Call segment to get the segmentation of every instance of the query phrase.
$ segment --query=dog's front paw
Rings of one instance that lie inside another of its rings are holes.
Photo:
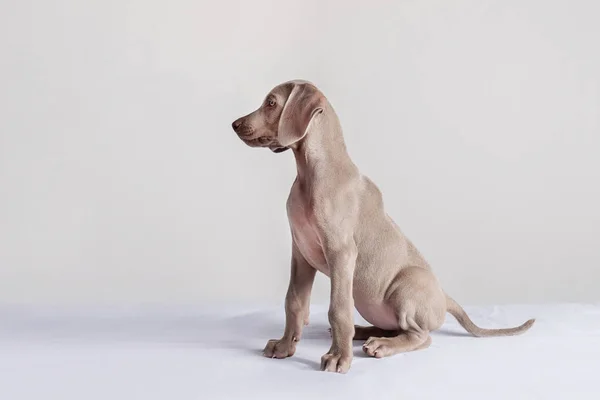
[[[282,358],[291,357],[295,352],[297,339],[296,341],[294,338],[288,339],[284,337],[284,338],[278,340],[276,339],[269,340],[263,351],[263,356],[270,358],[276,358],[280,359]]]
[[[331,350],[321,357],[321,370],[330,372],[345,373],[349,370],[352,360],[352,351],[345,351]]]

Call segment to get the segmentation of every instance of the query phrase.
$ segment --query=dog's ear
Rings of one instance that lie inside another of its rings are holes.
[[[278,142],[285,147],[289,146],[303,138],[307,133],[310,126],[311,122],[315,116],[323,111],[324,103],[324,97],[313,85],[306,83],[296,83],[292,89],[284,106],[280,119],[278,129]]]

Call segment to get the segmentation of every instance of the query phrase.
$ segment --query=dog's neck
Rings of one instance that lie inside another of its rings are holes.
[[[328,172],[332,171],[335,176],[335,170],[350,168],[356,169],[348,154],[343,137],[341,125],[337,116],[332,107],[328,104],[320,114],[316,115],[306,136],[291,146],[296,160],[297,170],[297,179],[301,182],[316,181],[313,179],[316,175],[327,176],[333,176]]]

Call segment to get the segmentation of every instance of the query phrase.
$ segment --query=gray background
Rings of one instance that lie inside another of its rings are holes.
[[[234,136],[229,123],[257,107],[269,89],[282,81],[297,78],[312,80],[324,91],[340,115],[351,157],[382,189],[388,211],[433,265],[447,291],[464,303],[587,301],[600,300],[600,50],[600,2],[555,0],[483,1],[200,1],[14,0],[0,2],[0,303],[79,304],[281,302],[287,286],[290,241],[284,204],[296,170],[292,155],[247,148]],[[319,276],[313,299],[318,303],[328,300],[327,280]]]

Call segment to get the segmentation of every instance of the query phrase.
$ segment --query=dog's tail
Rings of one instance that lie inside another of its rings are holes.
[[[481,328],[474,324],[461,306],[454,300],[446,294],[447,310],[451,315],[455,317],[462,327],[471,334],[477,337],[504,336],[518,335],[527,331],[534,323],[536,319],[531,319],[519,326],[511,328],[495,329],[487,329]]]

